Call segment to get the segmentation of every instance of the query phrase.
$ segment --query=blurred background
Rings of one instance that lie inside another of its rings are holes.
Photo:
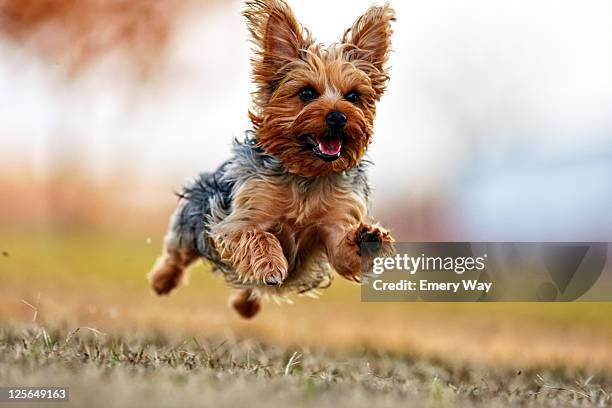
[[[156,0],[0,0],[0,315],[5,319],[30,319],[33,306],[50,320],[92,322],[101,325],[139,325],[259,335],[276,341],[289,333],[302,342],[318,330],[334,331],[340,344],[370,341],[392,347],[476,358],[484,341],[498,360],[517,362],[516,349],[531,363],[576,359],[576,364],[608,364],[612,361],[610,308],[606,305],[360,305],[358,287],[339,282],[318,301],[301,301],[288,309],[271,305],[255,323],[240,322],[225,308],[226,288],[206,273],[193,273],[190,287],[165,300],[150,296],[144,275],[159,252],[167,220],[177,201],[174,194],[190,176],[216,167],[228,158],[232,139],[249,129],[247,114],[250,102],[249,44],[239,1]],[[389,89],[379,105],[371,150],[374,218],[389,226],[398,240],[530,241],[612,240],[612,6],[611,1],[468,1],[393,1],[396,12]],[[368,0],[334,1],[292,0],[296,16],[324,43],[333,42],[372,3]],[[547,327],[526,355],[516,327]],[[352,335],[366,321],[389,333],[384,340],[372,334]],[[317,316],[332,308],[344,323],[333,327]],[[472,349],[457,351],[458,338],[479,338]]]

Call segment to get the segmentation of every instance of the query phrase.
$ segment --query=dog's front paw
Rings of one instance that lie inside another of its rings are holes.
[[[359,283],[362,281],[363,272],[368,271],[375,256],[380,256],[387,253],[393,252],[392,245],[394,241],[389,232],[378,226],[361,223],[354,229],[350,230],[339,244],[332,247],[328,252],[329,259],[337,272],[343,277],[349,280]]]
[[[270,260],[265,261],[266,265],[265,267],[261,267],[256,271],[257,279],[262,281],[267,285],[272,286],[281,285],[287,276],[287,267],[286,263],[280,263]]]
[[[395,252],[393,244],[394,240],[390,233],[381,227],[375,225],[361,224],[355,233],[353,240],[353,245],[355,246],[360,258],[360,275],[369,275],[375,258],[380,257],[389,256]]]
[[[247,276],[259,284],[261,283],[272,286],[281,285],[288,275],[288,264],[278,240],[272,233],[258,231],[254,233],[251,233],[249,238],[250,254],[249,264]]]
[[[240,230],[227,234],[214,236],[215,245],[223,261],[233,266],[238,274],[238,278],[243,284],[266,285],[281,285],[288,275],[288,264],[279,241],[273,234],[254,228],[246,230]]]
[[[367,224],[361,224],[357,230],[352,241],[359,249],[361,255],[367,257],[374,256],[382,252],[387,252],[387,248],[391,246],[391,244],[394,240],[388,231],[379,226],[375,226]]]

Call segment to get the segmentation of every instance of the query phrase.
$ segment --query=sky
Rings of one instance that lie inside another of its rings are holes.
[[[391,82],[378,108],[374,140],[368,155],[376,163],[370,172],[376,201],[408,201],[430,197],[492,212],[508,199],[502,182],[514,187],[513,194],[525,196],[537,191],[544,196],[526,211],[533,213],[546,207],[546,196],[571,201],[571,196],[558,196],[565,172],[573,177],[576,163],[583,163],[581,179],[591,181],[589,199],[612,205],[611,189],[602,184],[607,177],[606,153],[612,149],[612,3],[608,1],[434,1],[391,1],[397,12],[391,60]],[[135,79],[124,68],[125,54],[111,52],[75,77],[67,78],[61,67],[37,55],[27,43],[0,38],[0,131],[4,166],[27,168],[43,180],[57,160],[75,160],[92,179],[102,181],[130,173],[142,189],[168,189],[167,184],[178,186],[187,178],[199,172],[212,169],[228,157],[232,138],[241,136],[249,126],[246,114],[250,104],[249,46],[239,1],[192,7],[179,20],[158,74],[144,81]],[[344,30],[372,3],[368,1],[314,1],[290,1],[297,17],[322,42],[336,41]],[[526,180],[540,180],[539,185],[527,186]],[[581,204],[572,214],[590,207]],[[466,217],[474,211],[457,210]],[[523,171],[527,162],[532,172]]]

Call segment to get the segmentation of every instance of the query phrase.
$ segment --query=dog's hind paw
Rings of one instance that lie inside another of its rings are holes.
[[[168,261],[166,257],[161,257],[151,271],[148,276],[152,289],[159,295],[168,295],[172,290],[178,286],[182,278],[184,269],[179,265]]]
[[[230,304],[239,315],[244,318],[247,319],[254,317],[261,309],[261,301],[259,297],[254,296],[251,289],[243,289],[234,294],[230,299]]]

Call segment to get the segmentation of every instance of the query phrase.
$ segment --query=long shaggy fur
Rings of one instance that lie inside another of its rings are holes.
[[[286,3],[280,0],[254,0],[246,3],[245,15],[254,46],[253,79],[256,86],[250,116],[254,128],[244,141],[235,141],[232,157],[213,173],[204,173],[185,187],[164,243],[164,252],[150,274],[153,287],[160,294],[167,293],[177,285],[186,267],[199,256],[209,260],[230,285],[240,290],[231,305],[244,317],[252,317],[260,308],[259,299],[265,295],[281,296],[291,292],[304,293],[330,285],[333,269],[347,279],[359,282],[365,254],[361,253],[360,245],[365,242],[381,243],[380,252],[386,251],[384,244],[393,240],[382,228],[367,223],[369,189],[365,171],[368,162],[362,159],[372,138],[375,105],[384,91],[389,76],[385,67],[389,51],[393,11],[388,5],[372,7],[345,32],[341,42],[325,47],[315,42],[308,30],[301,26]],[[329,121],[330,112],[341,116],[345,123],[338,127]],[[325,156],[321,146],[336,146],[337,156]],[[300,94],[308,88],[312,98],[304,99]]]

